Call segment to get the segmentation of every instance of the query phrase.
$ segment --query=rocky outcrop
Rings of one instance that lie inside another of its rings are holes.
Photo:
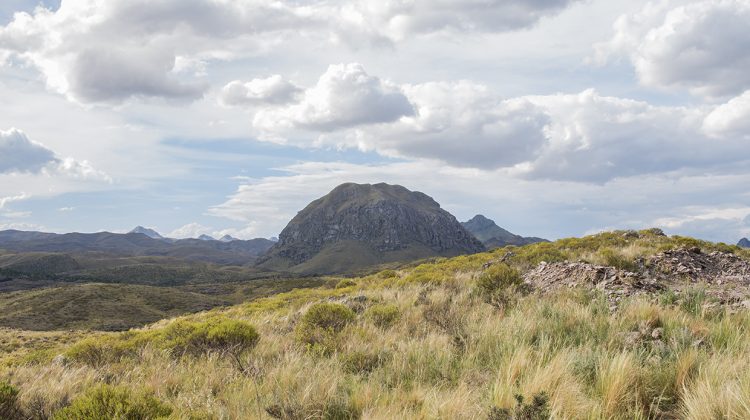
[[[521,246],[539,242],[549,242],[545,239],[534,237],[524,237],[512,233],[498,226],[493,220],[489,219],[482,215],[477,215],[468,221],[461,223],[465,229],[471,233],[485,245],[489,249],[507,246],[510,245]]]
[[[737,245],[740,247],[745,248],[750,248],[750,240],[747,238],[742,238],[738,243]]]
[[[671,290],[679,294],[692,287],[699,287],[716,302],[736,307],[750,307],[750,262],[730,253],[718,252],[703,253],[699,248],[683,248],[662,252],[647,258],[639,259],[636,265],[638,269],[634,272],[623,271],[613,267],[593,265],[583,262],[542,263],[523,275],[524,281],[534,290],[543,293],[566,288],[584,287],[603,291],[611,303],[615,304],[624,297],[661,292]]]
[[[434,256],[451,256],[484,251],[484,246],[460,225],[455,218],[430,197],[420,192],[413,192],[401,186],[384,184],[359,184],[347,183],[337,187],[325,196],[311,203],[293,218],[279,236],[279,241],[259,264],[273,269],[290,268],[299,271],[320,273],[352,270],[368,265],[392,261],[403,261]]]

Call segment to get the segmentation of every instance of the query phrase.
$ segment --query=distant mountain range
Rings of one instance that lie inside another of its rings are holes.
[[[29,232],[13,230],[0,231],[0,248],[17,252],[42,252],[79,253],[96,252],[128,256],[165,256],[191,260],[234,265],[242,265],[254,262],[256,258],[266,252],[275,243],[267,239],[261,238],[249,240],[218,241],[214,240],[189,239],[173,240],[164,238],[155,231],[140,227],[140,232],[123,234],[104,232],[86,234],[82,233],[59,234],[38,232]]]
[[[147,228],[141,226],[137,226],[137,227],[130,231],[129,233],[138,233],[143,234],[153,239],[166,239],[153,229]]]
[[[463,227],[478,239],[489,249],[507,246],[510,245],[521,246],[541,242],[548,242],[548,240],[535,237],[523,237],[512,233],[498,226],[493,220],[489,219],[482,215],[477,215],[468,221],[462,223]]]
[[[744,248],[750,248],[750,240],[746,238],[743,238],[738,242],[738,246]]]
[[[452,216],[430,197],[420,192],[413,192],[399,185],[346,183],[335,188],[328,194],[312,202],[295,216],[280,234],[279,240],[259,262],[259,266],[274,270],[289,270],[297,272],[321,274],[351,272],[366,267],[389,262],[405,262],[433,256],[451,256],[481,252],[486,248]]]

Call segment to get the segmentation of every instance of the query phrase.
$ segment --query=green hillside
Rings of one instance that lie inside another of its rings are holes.
[[[63,343],[34,350],[33,339],[7,355],[0,376],[16,394],[10,399],[15,411],[29,417],[56,412],[60,417],[84,408],[108,412],[101,402],[104,395],[125,405],[141,407],[153,416],[169,413],[170,418],[384,419],[401,418],[446,419],[544,419],[548,418],[665,419],[750,419],[750,312],[741,299],[750,299],[750,250],[678,237],[667,237],[656,230],[636,232],[613,232],[433,261],[402,269],[331,282],[322,287],[289,292],[229,307],[159,322],[147,328],[120,333],[96,333],[72,345]],[[740,301],[725,299],[727,283]],[[568,276],[543,278],[561,267]],[[578,273],[600,273],[601,277],[576,277]]]

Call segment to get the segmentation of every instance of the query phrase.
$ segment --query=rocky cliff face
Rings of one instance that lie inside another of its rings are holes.
[[[545,239],[533,237],[524,237],[512,233],[498,226],[493,220],[489,219],[482,215],[477,215],[468,221],[462,223],[463,227],[478,239],[488,248],[492,248],[503,247],[509,245],[521,246],[539,242],[548,242]]]
[[[364,265],[395,261],[401,261],[432,256],[449,256],[484,251],[483,245],[460,225],[455,218],[430,197],[420,192],[413,192],[401,186],[384,184],[359,184],[347,183],[337,187],[325,196],[311,203],[293,218],[279,236],[279,241],[261,262],[261,265],[294,267],[303,264],[298,271],[331,272],[357,268]],[[353,263],[346,264],[347,259]]]

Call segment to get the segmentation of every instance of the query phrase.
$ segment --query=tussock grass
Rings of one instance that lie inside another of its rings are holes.
[[[60,352],[67,356],[52,360],[52,354],[13,363],[0,371],[0,378],[18,390],[16,405],[28,417],[48,418],[102,383],[151,398],[171,410],[172,418],[365,418],[369,419],[412,418],[432,419],[499,418],[508,413],[543,415],[566,419],[750,418],[750,313],[705,309],[699,290],[679,306],[666,299],[623,300],[613,312],[604,297],[591,290],[567,290],[544,296],[514,291],[515,273],[504,268],[493,270],[495,277],[481,279],[482,265],[513,252],[506,260],[515,271],[539,259],[608,258],[595,247],[604,246],[626,261],[664,247],[691,241],[667,238],[646,232],[634,239],[618,235],[570,240],[450,259],[354,279],[352,285],[314,289],[293,291],[226,309],[192,315],[124,333],[94,335]],[[250,345],[233,348],[231,354],[201,331],[228,321],[220,330]],[[180,351],[170,342],[194,335],[200,351]],[[489,293],[503,290],[503,305],[481,293],[483,283]],[[175,335],[178,326],[194,333]],[[314,351],[323,342],[325,351]]]

